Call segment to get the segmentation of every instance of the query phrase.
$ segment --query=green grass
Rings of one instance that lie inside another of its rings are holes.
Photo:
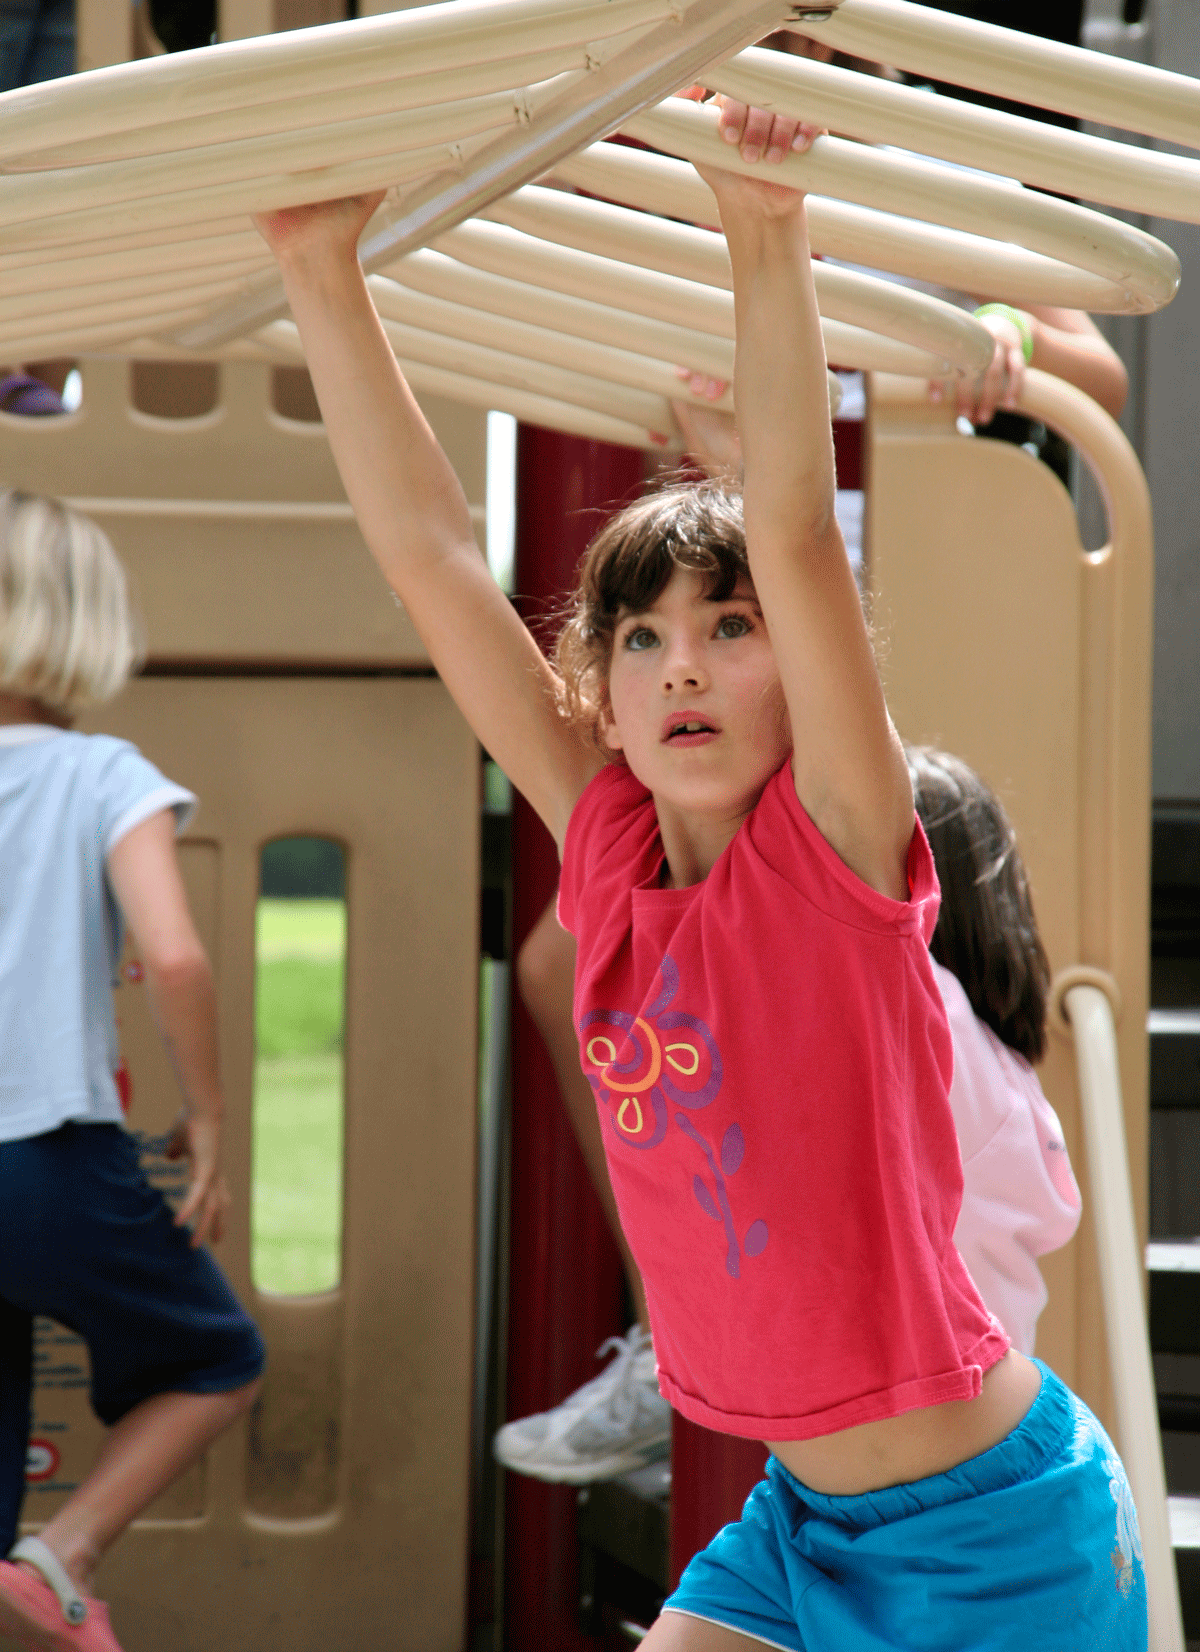
[[[330,1290],[339,1282],[343,1191],[343,1080],[341,1051],[343,1027],[345,922],[344,904],[335,900],[263,899],[258,907],[252,1210],[252,1276],[258,1289],[283,1294],[306,1294]]]

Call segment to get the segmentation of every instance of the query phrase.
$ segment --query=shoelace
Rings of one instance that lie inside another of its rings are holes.
[[[601,1359],[612,1350],[616,1356],[603,1375],[613,1384],[605,1409],[615,1423],[627,1426],[638,1417],[642,1400],[640,1385],[635,1372],[635,1362],[638,1356],[650,1349],[650,1338],[636,1326],[626,1337],[610,1336],[597,1351],[596,1359]]]

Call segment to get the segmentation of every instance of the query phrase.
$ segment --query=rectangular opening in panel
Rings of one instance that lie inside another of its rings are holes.
[[[256,927],[256,974],[251,1273],[257,1290],[282,1296],[306,1296],[330,1291],[340,1284],[343,1198],[343,1053],[346,928],[344,849],[338,843],[317,837],[293,837],[272,841],[262,849]]]

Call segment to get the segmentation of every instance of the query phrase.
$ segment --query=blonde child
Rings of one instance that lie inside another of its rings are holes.
[[[733,265],[738,344],[736,395],[746,470],[742,501],[714,484],[667,491],[630,507],[591,546],[555,672],[485,570],[460,486],[404,383],[372,306],[354,250],[380,196],[266,215],[259,223],[279,262],[341,471],[365,537],[477,735],[546,822],[564,854],[559,910],[578,941],[575,1017],[583,1063],[596,1091],[617,1205],[646,1289],[663,1394],[693,1420],[767,1442],[774,1456],[743,1517],[695,1559],[645,1642],[649,1652],[733,1652],[748,1639],[798,1652],[820,1648],[1146,1646],[1145,1590],[1127,1482],[1100,1425],[1050,1373],[1015,1351],[983,1305],[951,1241],[962,1181],[949,1105],[950,1042],[926,944],[936,916],[936,882],[898,738],[891,727],[836,518],[828,399],[802,197],[767,180],[711,172]],[[791,124],[726,104],[724,135],[754,157],[806,141]]]
[[[220,1167],[221,1099],[212,975],[189,912],[173,840],[196,801],[123,740],[70,731],[77,710],[117,693],[136,659],[123,572],[105,536],[92,523],[49,499],[0,493],[0,1041],[6,1055],[0,1078],[0,1554],[0,1636],[35,1652],[120,1652],[103,1603],[90,1597],[92,1573],[103,1553],[137,1515],[254,1401],[263,1361],[262,1342],[202,1242],[219,1237],[228,1199]],[[93,1409],[110,1430],[95,1468],[36,1537],[16,1543],[30,1416],[33,1317],[49,1315],[84,1336],[91,1356]],[[176,1216],[141,1173],[135,1141],[125,1132],[113,1074],[117,1053],[111,989],[125,921],[136,939],[150,1001],[183,1093],[183,1110],[167,1152],[191,1159],[190,1187]]]

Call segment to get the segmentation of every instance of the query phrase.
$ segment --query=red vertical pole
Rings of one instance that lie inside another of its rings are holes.
[[[518,1000],[514,1005],[512,1032],[512,1149],[507,1380],[507,1414],[511,1419],[550,1408],[598,1371],[594,1352],[608,1335],[623,1332],[621,1264],[558,1095],[554,1074],[540,1037]],[[517,445],[516,585],[524,618],[538,630],[573,586],[582,551],[614,509],[637,495],[642,484],[642,456],[636,451],[521,425]],[[509,1473],[506,1487],[504,1644],[513,1652],[542,1647],[558,1652],[586,1652],[598,1644],[580,1634],[574,1491]],[[517,950],[556,888],[559,867],[552,839],[527,805],[518,798],[513,821],[513,947]]]
[[[716,1434],[675,1414],[673,1419],[670,1554],[671,1584],[674,1588],[692,1556],[704,1548],[725,1524],[739,1519],[747,1496],[764,1474],[767,1452],[760,1442]]]

